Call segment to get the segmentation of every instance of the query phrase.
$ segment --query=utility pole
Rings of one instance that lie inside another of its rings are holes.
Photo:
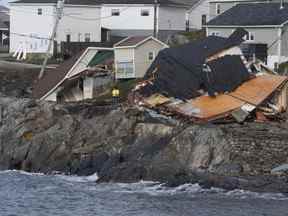
[[[283,0],[280,0],[280,9],[283,9],[284,8],[284,4]]]
[[[50,56],[50,51],[52,47],[53,43],[54,45],[54,40],[56,36],[57,29],[60,21],[62,17],[64,6],[65,0],[58,0],[56,8],[55,23],[52,32],[50,39],[49,37],[49,42],[45,57],[42,65],[41,70],[39,74],[38,79],[41,79],[44,75],[45,69],[47,65],[48,60]]]
[[[154,0],[154,27],[153,36],[156,38],[158,38],[158,34],[157,23],[157,12],[158,4],[158,0]]]

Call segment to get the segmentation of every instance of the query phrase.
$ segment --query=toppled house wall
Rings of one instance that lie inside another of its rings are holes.
[[[55,70],[46,72],[43,78],[35,83],[33,91],[33,96],[38,99],[51,101],[64,102],[80,101],[86,99],[92,99],[99,93],[104,92],[103,87],[112,81],[112,74],[114,59],[114,54],[112,48],[94,47],[90,47],[58,66]]]

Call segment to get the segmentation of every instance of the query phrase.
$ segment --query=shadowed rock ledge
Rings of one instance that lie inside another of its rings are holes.
[[[97,172],[99,176],[99,182],[133,182],[141,180],[150,180],[163,182],[173,186],[189,182],[194,183],[198,182],[204,187],[220,187],[228,189],[233,189],[237,188],[258,191],[288,192],[288,185],[286,175],[272,176],[270,172],[272,168],[288,162],[288,144],[287,123],[271,123],[267,124],[254,123],[219,125],[185,125],[178,122],[171,122],[152,118],[147,113],[131,108],[127,109],[95,106],[95,103],[89,103],[58,105],[53,103],[39,102],[32,100],[0,97],[1,110],[0,141],[0,169],[19,169],[32,172],[52,173],[56,171],[72,174],[87,175]]]

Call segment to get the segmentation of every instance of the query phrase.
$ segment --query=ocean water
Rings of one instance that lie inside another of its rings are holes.
[[[164,216],[288,216],[288,197],[282,194],[264,193],[256,193],[238,190],[230,191],[215,188],[209,189],[203,189],[197,184],[190,184],[182,185],[176,188],[168,188],[156,182],[141,182],[130,184],[119,184],[115,183],[103,184],[96,184],[97,175],[83,177],[56,175],[31,174],[18,171],[4,171],[0,173],[0,216],[91,216]]]

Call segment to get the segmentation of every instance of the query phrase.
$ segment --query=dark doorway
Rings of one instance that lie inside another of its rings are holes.
[[[66,36],[66,42],[71,42],[71,36],[72,35],[68,34]]]

